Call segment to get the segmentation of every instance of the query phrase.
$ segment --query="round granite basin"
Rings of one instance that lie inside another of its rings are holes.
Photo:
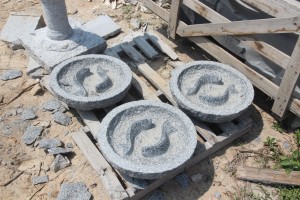
[[[241,115],[252,103],[254,96],[254,90],[251,83],[243,74],[229,66],[217,62],[207,61],[195,61],[187,64],[174,70],[170,82],[170,89],[173,96],[179,107],[188,114],[202,121],[214,123],[220,123],[230,121]]]
[[[57,98],[72,107],[81,110],[90,110],[98,108],[102,108],[110,106],[122,100],[130,88],[132,77],[132,72],[126,63],[116,58],[103,55],[84,55],[82,56],[78,56],[67,60],[58,65],[51,73],[50,78],[50,86]]]
[[[104,156],[113,166],[129,176],[144,179],[158,179],[168,174],[186,162],[193,154],[197,144],[196,131],[192,122],[182,111],[174,107],[164,103],[143,100],[124,104],[114,109],[108,113],[101,123],[101,131],[97,136],[98,143],[101,151]]]

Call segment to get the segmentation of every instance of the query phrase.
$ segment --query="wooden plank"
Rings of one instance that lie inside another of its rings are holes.
[[[249,45],[252,47],[258,47],[253,49],[255,50],[255,51],[264,56],[275,63],[283,67],[285,67],[286,66],[281,64],[283,63],[281,62],[288,63],[290,57],[277,49],[266,43],[261,41],[257,41],[257,40],[248,36],[235,36],[234,38],[238,39],[238,40],[243,42],[246,46]],[[191,9],[199,14],[211,22],[216,23],[230,22],[230,20],[229,20],[212,9],[201,2],[197,0],[183,0],[182,2]],[[167,13],[163,13],[164,14],[160,16],[165,18],[166,14]],[[147,0],[144,0],[144,1],[148,1],[148,5],[152,3]],[[162,14],[162,9],[158,11]],[[169,20],[165,19],[163,19],[167,21]],[[158,8],[156,8],[155,13],[157,9]],[[291,16],[286,16],[289,17]],[[232,36],[227,36],[230,37]]]
[[[79,114],[81,118],[82,120],[83,118],[84,123],[88,126],[91,132],[94,137],[95,139],[96,137],[96,135],[95,134],[100,132],[100,123],[98,119],[94,113],[90,111],[86,111],[78,110],[77,111]]]
[[[252,83],[255,86],[261,90],[266,94],[272,98],[274,98],[277,96],[278,86],[266,78],[249,67],[233,56],[228,52],[219,46],[213,43],[208,39],[204,37],[189,37],[188,39],[194,42],[198,46],[217,59],[223,63],[231,66],[238,70],[246,76]],[[154,2],[147,0],[143,0],[144,5],[147,7],[155,8],[155,13],[160,17],[166,21],[168,21],[168,17],[165,19],[162,17],[167,16],[168,12],[158,6]],[[300,117],[300,100],[298,99],[292,98],[292,102],[290,108],[291,111]],[[180,21],[179,24],[186,25],[184,22]],[[149,3],[152,5],[148,7]]]
[[[230,136],[231,134],[235,134],[237,131],[238,133],[239,127],[237,126],[232,122],[224,122],[226,123],[221,123],[217,125],[224,131],[221,135],[224,136]]]
[[[138,64],[138,70],[156,87],[160,90],[173,105],[177,105],[171,94],[169,86],[167,81],[166,81],[155,71],[146,63],[142,63],[144,64]]]
[[[252,6],[257,8],[262,11],[272,16],[277,17],[282,17],[299,16],[300,14],[298,9],[293,6],[294,7],[286,5],[288,4],[283,3],[283,0],[275,1],[277,0],[242,0],[242,1],[247,3]]]
[[[145,62],[146,59],[131,45],[127,42],[125,42],[120,45],[121,47],[128,56],[136,62],[138,63],[142,63]]]
[[[160,101],[160,100],[155,94],[151,92],[147,85],[134,73],[133,74],[132,85],[134,86],[143,97],[145,99],[150,99],[156,101]]]
[[[73,134],[72,135],[73,140],[80,149],[87,159],[91,165],[100,176],[100,178],[104,186],[108,192],[111,199],[116,200],[127,198],[128,198],[128,195],[123,187],[119,181],[116,175],[109,164],[95,146],[88,137],[83,131],[80,131]]]
[[[299,78],[300,68],[300,38],[298,38],[293,52],[289,63],[286,69],[283,77],[274,103],[272,108],[272,112],[276,113],[279,117],[283,117],[287,109],[295,87],[298,79]]]
[[[168,55],[172,60],[177,60],[178,58],[178,56],[173,49],[169,47],[169,46],[153,33],[149,32],[146,32],[145,35],[148,39],[150,39],[153,44],[164,53]],[[145,0],[147,1],[149,0]],[[168,21],[167,19],[166,21]],[[168,18],[169,20],[169,17]]]
[[[141,49],[146,56],[151,59],[157,58],[159,54],[158,53],[146,40],[143,36],[137,36],[139,37],[134,37],[133,40],[137,46]]]
[[[267,169],[262,169],[254,167],[242,166],[238,166],[237,169],[236,175],[238,179],[249,181],[259,182],[275,184],[282,184],[289,185],[300,186],[300,172],[296,171],[294,171],[289,174],[286,173],[288,172],[275,170]]]
[[[178,22],[179,7],[181,2],[181,0],[172,0],[170,13],[168,29],[168,33],[171,38],[175,39],[176,35],[176,30]]]
[[[277,33],[286,33],[295,32],[299,31],[300,27],[300,17],[288,17],[284,18],[277,18],[265,19],[251,20],[247,20],[232,22],[219,23],[203,24],[189,25],[179,26],[177,29],[178,34],[184,37],[195,36],[200,36],[223,35],[245,35],[254,34]]]

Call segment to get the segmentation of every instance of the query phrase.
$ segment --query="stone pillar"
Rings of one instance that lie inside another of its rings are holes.
[[[68,38],[73,34],[73,30],[70,25],[68,20],[66,7],[65,0],[41,0],[42,5],[44,13],[44,19],[46,23],[47,27],[47,35],[50,39],[55,40],[63,40]]]

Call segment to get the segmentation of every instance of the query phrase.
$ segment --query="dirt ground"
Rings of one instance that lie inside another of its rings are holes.
[[[45,91],[33,96],[30,90],[24,89],[35,82],[26,76],[26,68],[28,61],[27,53],[23,50],[12,51],[5,43],[0,42],[0,74],[6,70],[15,68],[23,71],[23,77],[8,81],[0,81],[0,98],[4,97],[3,102],[7,103],[17,97],[12,103],[0,105],[0,185],[2,185],[21,172],[24,172],[7,186],[0,186],[0,198],[4,200],[13,199],[55,199],[63,182],[84,182],[95,199],[108,199],[108,195],[96,173],[73,141],[70,135],[84,125],[75,111],[71,109],[65,113],[73,118],[70,126],[62,126],[53,121],[51,112],[42,110],[42,104],[54,98],[51,94]],[[239,150],[244,149],[256,150],[263,147],[263,141],[269,136],[275,137],[282,148],[288,150],[285,144],[294,145],[291,134],[285,133],[280,133],[272,128],[274,120],[272,116],[254,104],[250,110],[254,122],[252,130],[243,137],[222,149],[213,155],[186,171],[188,177],[199,173],[204,177],[197,183],[191,182],[187,189],[182,188],[174,179],[163,185],[159,190],[163,195],[165,199],[205,199],[253,199],[254,195],[265,197],[261,199],[278,199],[278,190],[270,186],[236,180],[234,173],[237,165],[259,166],[259,164],[253,157],[241,154]],[[98,15],[106,14],[113,18],[122,28],[122,33],[115,37],[107,40],[108,46],[121,40],[124,36],[132,31],[129,23],[131,18],[140,18],[143,23],[148,22],[148,29],[157,30],[166,36],[166,24],[155,15],[142,12],[135,6],[124,6],[115,10],[98,0],[89,1],[85,0],[78,1],[66,0],[69,15],[76,19],[83,21],[91,20]],[[47,122],[51,123],[49,127],[43,130],[41,138],[59,138],[65,144],[69,143],[73,144],[73,154],[68,156],[72,164],[68,167],[55,173],[48,169],[55,157],[36,147],[36,143],[30,146],[25,145],[21,139],[25,129],[29,125],[39,125]],[[34,10],[41,11],[39,0],[1,0],[0,11],[0,30],[2,29],[11,11]],[[165,41],[176,50],[182,62],[211,58],[192,44],[181,38],[175,42]],[[37,113],[37,118],[29,121],[24,121],[20,118],[19,109],[32,108]],[[169,79],[172,68],[165,63],[160,63],[156,69],[164,78]],[[48,183],[34,186],[31,181],[32,177],[47,174],[50,180]]]

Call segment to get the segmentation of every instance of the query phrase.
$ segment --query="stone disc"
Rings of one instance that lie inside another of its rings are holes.
[[[126,94],[130,88],[132,77],[132,72],[126,63],[116,58],[103,55],[84,55],[82,56],[78,56],[67,60],[58,65],[51,73],[50,78],[50,86],[57,98],[66,103],[71,107],[81,110],[90,110],[98,108],[102,108],[110,106],[120,101]]]
[[[241,115],[252,103],[254,96],[254,90],[251,83],[243,74],[229,66],[220,63],[209,61],[196,61],[187,64],[174,70],[170,82],[170,89],[173,96],[180,108],[188,114],[200,120],[213,123],[220,123],[230,121]]]
[[[158,179],[168,174],[186,162],[193,155],[197,142],[196,131],[192,122],[182,111],[174,107],[164,103],[143,100],[124,104],[114,109],[105,117],[101,123],[101,131],[97,136],[98,143],[102,153],[113,166],[126,174],[132,177],[144,179]]]

